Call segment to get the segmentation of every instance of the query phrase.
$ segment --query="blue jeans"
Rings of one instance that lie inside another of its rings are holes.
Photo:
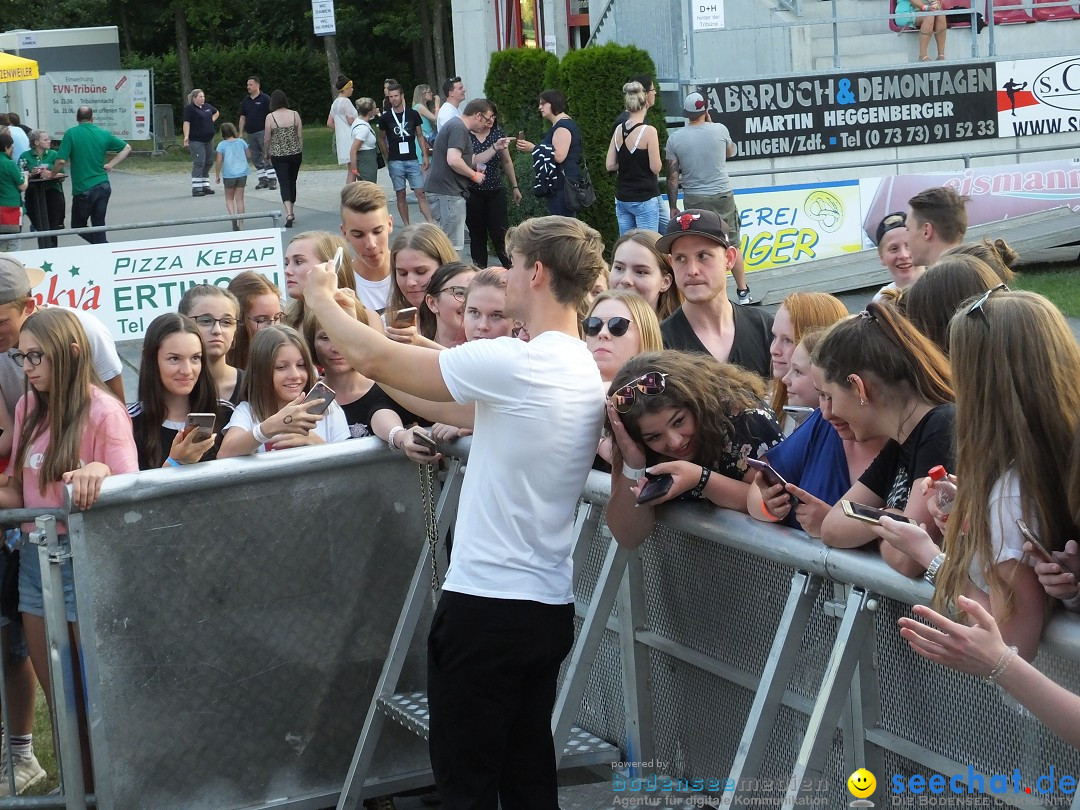
[[[646,201],[638,202],[626,202],[616,199],[615,204],[616,215],[621,235],[632,229],[642,229],[657,232],[659,227],[659,208],[656,197]]]
[[[73,228],[79,228],[86,227],[88,218],[92,226],[104,226],[108,203],[111,196],[111,186],[108,182],[104,182],[72,197],[71,224]],[[91,244],[104,243],[108,241],[104,232],[81,234],[84,240]]]

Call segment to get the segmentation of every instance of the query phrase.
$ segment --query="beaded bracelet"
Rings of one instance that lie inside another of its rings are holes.
[[[405,431],[405,427],[398,425],[400,426],[395,426],[390,429],[387,440],[389,446],[392,451],[400,451],[400,448],[395,443],[396,434]]]
[[[701,475],[697,484],[691,491],[691,495],[698,498],[702,497],[703,492],[711,475],[712,470],[702,464],[702,470]]]
[[[1009,646],[1002,654],[995,666],[985,678],[988,683],[996,684],[999,677],[1004,674],[1011,662],[1017,654],[1018,650],[1016,646]]]

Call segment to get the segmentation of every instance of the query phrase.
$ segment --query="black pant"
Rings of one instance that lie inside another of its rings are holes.
[[[470,189],[466,210],[466,224],[469,234],[472,263],[480,268],[488,267],[488,238],[493,243],[500,261],[504,267],[510,267],[510,261],[505,251],[505,235],[508,228],[507,195],[505,186],[493,191],[481,191]]]
[[[55,188],[48,188],[41,184],[31,183],[26,192],[26,209],[34,231],[58,230],[64,227],[66,205],[63,191]],[[55,237],[38,237],[38,249],[44,249],[57,247],[59,238]]]
[[[432,622],[428,643],[428,690],[431,721],[429,743],[431,763],[444,810],[497,810],[500,800],[503,810],[558,810],[555,752],[550,727],[560,665],[573,646],[573,604],[550,605],[529,601],[492,599],[444,591]]]
[[[280,195],[283,202],[296,202],[296,183],[302,159],[302,152],[293,155],[279,156],[272,156],[270,160],[278,179]]]
[[[82,193],[73,195],[71,222],[72,228],[80,228],[87,227],[88,218],[91,226],[103,226],[111,193],[111,185],[107,181],[94,186]],[[80,235],[87,242],[93,244],[107,243],[107,239],[105,231]]]

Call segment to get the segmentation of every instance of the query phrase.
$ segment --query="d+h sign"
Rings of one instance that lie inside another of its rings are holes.
[[[723,0],[690,0],[693,11],[693,31],[715,30],[724,28],[724,9]]]

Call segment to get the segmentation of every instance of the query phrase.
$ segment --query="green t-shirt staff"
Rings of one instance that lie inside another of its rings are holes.
[[[12,146],[10,145],[6,148],[0,149],[0,206],[7,207],[22,207],[23,204],[21,190],[25,188],[27,180],[26,176],[11,157]]]
[[[92,119],[82,120],[74,127],[66,130],[54,163],[54,172],[59,173],[63,170],[63,164],[70,162],[71,166],[69,173],[72,181],[72,195],[78,195],[109,181],[107,173],[131,153],[131,146],[119,138],[92,123]],[[110,151],[118,153],[114,159],[106,164],[105,154]],[[88,108],[80,108],[80,115],[85,110],[89,113]]]
[[[32,149],[24,152],[20,157],[20,161],[26,161],[26,167],[32,178],[34,175],[34,170],[39,167],[46,169],[53,173],[53,166],[58,154],[57,150],[49,149],[44,151],[40,156]],[[46,180],[41,183],[43,188],[61,190],[62,186],[62,180]]]

